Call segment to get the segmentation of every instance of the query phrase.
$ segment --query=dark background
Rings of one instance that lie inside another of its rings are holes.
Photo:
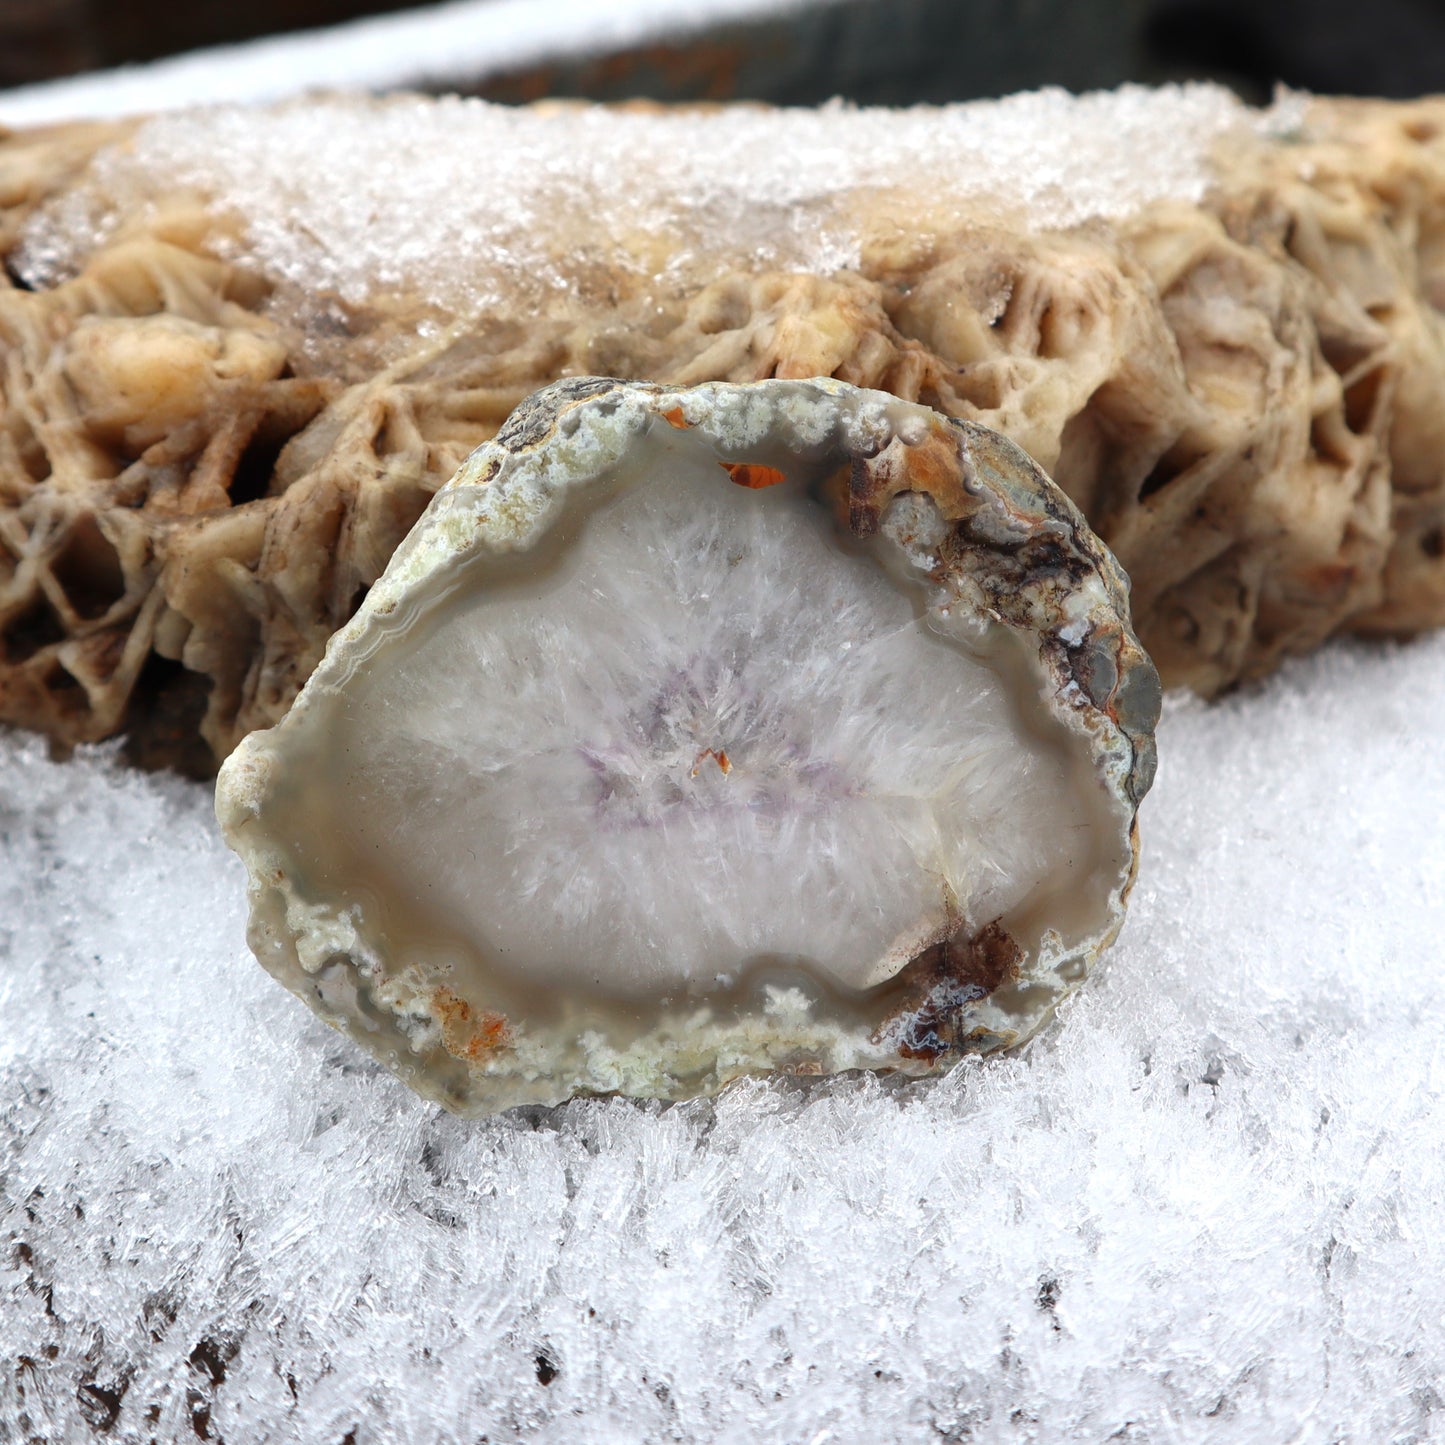
[[[1445,0],[847,0],[842,5],[795,11],[779,19],[720,26],[679,40],[662,35],[644,47],[479,79],[453,75],[434,85],[515,101],[556,94],[611,99],[641,96],[669,99],[750,99],[810,104],[836,94],[861,102],[898,104],[989,96],[1049,83],[1081,90],[1132,81],[1219,78],[1253,101],[1267,98],[1277,82],[1319,92],[1403,96],[1445,90]],[[399,8],[395,0],[130,0],[0,0],[0,88],[291,30],[318,27]]]

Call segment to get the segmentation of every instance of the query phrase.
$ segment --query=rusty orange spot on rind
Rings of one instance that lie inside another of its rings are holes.
[[[687,429],[691,425],[687,420],[680,405],[662,413],[663,418],[675,429]]]
[[[779,469],[761,464],[747,463],[723,463],[719,463],[729,474],[732,481],[741,486],[751,489],[760,489],[780,484],[786,480],[784,473]]]
[[[468,1062],[477,1062],[490,1053],[510,1045],[512,1038],[510,1027],[504,1015],[488,1011],[475,1015],[470,1004],[445,986],[440,986],[433,991],[433,1006],[440,1019],[444,1047],[454,1056]]]

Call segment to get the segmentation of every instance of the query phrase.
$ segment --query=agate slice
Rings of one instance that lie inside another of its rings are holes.
[[[583,377],[532,396],[441,490],[279,726],[247,737],[221,771],[217,814],[250,873],[251,944],[266,969],[425,1096],[466,1114],[599,1092],[676,1099],[712,1092],[742,1073],[885,1069],[917,1074],[1029,1038],[1117,933],[1137,860],[1135,811],[1153,776],[1158,677],[1129,629],[1124,576],[1075,508],[1011,441],[908,402],[823,379],[677,389]]]

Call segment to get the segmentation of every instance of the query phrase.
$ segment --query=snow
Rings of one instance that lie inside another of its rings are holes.
[[[82,182],[32,219],[13,263],[29,283],[43,287],[72,272],[120,226],[192,194],[241,223],[236,255],[265,274],[357,303],[388,289],[410,290],[448,310],[544,303],[561,291],[656,285],[655,276],[693,287],[735,270],[798,269],[826,275],[858,263],[869,239],[889,244],[892,217],[905,217],[918,245],[931,227],[948,233],[998,217],[1039,227],[1076,225],[1091,218],[1124,215],[1159,199],[1199,200],[1208,185],[1211,148],[1233,126],[1276,132],[1297,123],[1303,101],[1286,95],[1265,111],[1251,111],[1220,86],[1190,84],[1073,96],[1055,88],[984,102],[894,110],[833,104],[815,109],[628,112],[599,108],[515,109],[472,100],[399,97],[374,104],[339,97],[260,110],[226,106],[153,118],[122,146],[103,152]]]
[[[270,101],[322,88],[388,89],[426,84],[438,89],[537,65],[613,53],[640,45],[682,40],[701,30],[732,23],[766,21],[805,7],[819,10],[840,0],[611,0],[605,5],[589,0],[456,0],[447,3],[229,46],[200,50],[157,62],[0,91],[0,125],[41,125],[81,117],[112,117],[214,103]]]
[[[1144,867],[1121,944],[1052,1030],[1021,1054],[972,1062],[941,1081],[743,1082],[714,1102],[663,1108],[602,1099],[467,1124],[425,1106],[273,984],[246,953],[241,867],[219,842],[206,788],[120,769],[104,749],[55,765],[34,738],[0,736],[0,1180],[0,1438],[423,1441],[1229,1441],[1419,1441],[1445,1437],[1445,972],[1442,968],[1445,636],[1402,648],[1336,645],[1259,689],[1212,707],[1174,699],[1161,726],[1161,781],[1143,809]]]

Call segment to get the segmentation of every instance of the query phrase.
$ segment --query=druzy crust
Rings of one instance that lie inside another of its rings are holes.
[[[673,389],[581,379],[532,398],[439,496],[281,726],[248,740],[224,769],[217,802],[230,839],[252,867],[253,945],[271,971],[426,1093],[471,1112],[594,1089],[683,1097],[758,1068],[933,1067],[965,1051],[1026,1037],[1116,929],[1133,866],[1132,813],[1152,768],[1153,673],[1128,632],[1117,569],[1062,497],[1009,443],[891,398],[820,381]]]
[[[860,990],[884,981],[964,919],[993,920],[1066,861],[1070,831],[1088,823],[1062,755],[1018,731],[996,674],[927,624],[920,587],[910,596],[828,516],[801,486],[743,494],[711,459],[685,455],[686,439],[662,437],[642,453],[656,452],[655,475],[618,469],[569,550],[522,578],[491,586],[485,562],[401,633],[386,634],[343,691],[319,700],[307,730],[317,742],[280,771],[293,833],[321,796],[349,855],[328,886],[361,876],[411,914],[408,931],[448,928],[473,942],[486,967],[519,984],[641,998],[674,990],[704,994],[766,960],[787,959],[829,983]]]

